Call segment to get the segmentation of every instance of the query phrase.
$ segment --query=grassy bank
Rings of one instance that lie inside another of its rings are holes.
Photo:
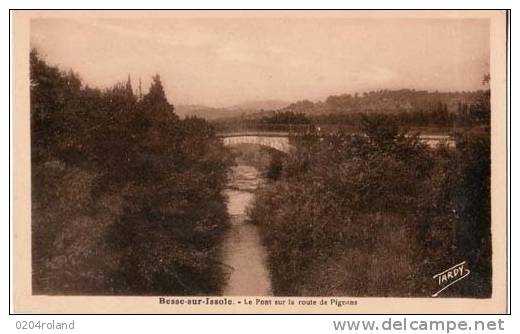
[[[365,136],[338,133],[322,138],[308,136],[295,142],[297,149],[283,164],[280,178],[262,189],[257,195],[250,213],[251,221],[261,226],[265,245],[268,251],[273,290],[276,295],[427,296],[436,291],[432,275],[465,260],[473,272],[464,284],[453,286],[443,295],[489,297],[491,292],[491,268],[489,178],[490,169],[489,146],[489,131],[466,132],[456,138],[456,148],[431,149],[386,120],[377,117],[365,119],[362,126]]]

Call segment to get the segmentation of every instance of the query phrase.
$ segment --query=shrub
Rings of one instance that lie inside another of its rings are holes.
[[[466,258],[476,273],[464,288],[450,290],[453,295],[490,296],[489,183],[489,139],[489,134],[463,136],[458,139],[456,149],[445,148],[431,149],[421,142],[417,134],[410,134],[401,130],[387,118],[376,115],[365,119],[362,127],[365,134],[355,135],[340,132],[321,137],[309,135],[292,139],[298,150],[283,163],[280,180],[266,186],[258,195],[250,212],[251,221],[260,226],[268,253],[274,293],[280,295],[424,296],[432,294],[431,276]]]
[[[196,118],[179,119],[167,99],[159,76],[154,77],[149,92],[141,98],[134,96],[130,80],[103,91],[85,87],[77,75],[46,64],[36,52],[32,50],[31,57],[32,222],[33,294],[215,294],[220,291],[224,276],[217,259],[219,242],[228,220],[224,199],[222,193],[230,158],[207,121]]]

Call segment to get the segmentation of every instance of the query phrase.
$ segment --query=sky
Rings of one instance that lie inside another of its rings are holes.
[[[229,106],[248,101],[279,99],[291,102],[304,99],[316,101],[334,94],[352,93],[381,89],[395,89],[406,88],[435,91],[469,91],[481,88],[482,76],[489,72],[489,22],[483,19],[395,19],[315,18],[268,18],[178,18],[85,19],[32,19],[31,24],[31,46],[37,49],[49,63],[65,70],[72,69],[90,86],[104,88],[131,77],[135,88],[142,79],[143,91],[147,91],[153,75],[160,74],[168,99],[174,104],[200,104],[217,107]]]

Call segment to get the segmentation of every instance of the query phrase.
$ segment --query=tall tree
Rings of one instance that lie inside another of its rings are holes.
[[[154,120],[159,121],[163,121],[174,118],[176,119],[178,118],[174,113],[174,106],[168,102],[164,90],[163,85],[161,81],[160,77],[157,73],[152,79],[152,83],[149,90],[147,94],[143,96],[142,105],[143,108],[146,113],[149,113]]]

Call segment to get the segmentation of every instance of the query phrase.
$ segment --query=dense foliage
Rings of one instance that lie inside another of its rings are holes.
[[[221,194],[229,163],[221,143],[216,139],[213,128],[204,120],[195,118],[178,119],[166,97],[159,76],[155,76],[148,92],[141,97],[134,94],[130,80],[106,90],[93,89],[83,85],[77,74],[50,66],[33,50],[30,54],[32,178],[32,232],[33,292],[37,294],[159,294],[214,294],[219,292],[223,280],[218,250],[221,235],[228,222],[224,199]]]
[[[293,140],[298,149],[284,161],[280,178],[260,191],[250,212],[251,221],[261,226],[268,254],[274,294],[282,295],[427,296],[434,292],[432,275],[466,259],[473,273],[465,284],[455,286],[444,294],[489,297],[491,293],[490,194],[490,171],[489,128],[482,125],[456,136],[456,148],[445,146],[434,149],[421,142],[418,136],[402,131],[390,116],[374,115],[360,119],[362,132],[358,135],[340,132],[324,136],[299,136]],[[489,114],[489,103],[485,99],[472,108]]]

